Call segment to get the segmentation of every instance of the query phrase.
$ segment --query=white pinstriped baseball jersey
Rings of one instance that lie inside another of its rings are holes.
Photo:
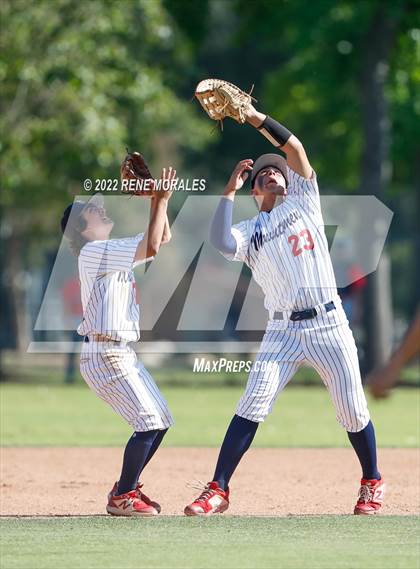
[[[138,341],[140,337],[139,308],[136,297],[136,284],[132,268],[145,261],[133,263],[136,250],[139,243],[145,234],[141,233],[134,237],[128,238],[89,242],[81,250],[78,261],[83,311],[83,319],[78,328],[78,333],[82,335],[102,334],[116,341]]]
[[[288,167],[289,186],[286,199],[269,213],[261,212],[254,218],[240,222],[232,227],[232,233],[237,243],[236,255],[225,255],[227,259],[245,262],[251,268],[254,279],[261,287],[265,295],[264,305],[270,312],[281,311],[301,310],[323,304],[331,300],[337,293],[335,278],[324,230],[316,176],[314,172],[311,179],[306,180]]]
[[[236,414],[249,420],[258,422],[263,421],[270,412],[278,395],[291,379],[301,365],[309,365],[317,371],[328,389],[334,404],[338,421],[347,431],[354,432],[362,430],[368,424],[370,418],[361,380],[356,346],[336,288],[336,283],[325,233],[315,172],[308,181],[288,167],[289,186],[286,199],[269,213],[262,212],[258,215],[233,226],[232,232],[237,243],[237,249],[235,255],[224,255],[229,259],[245,262],[251,269],[254,278],[261,287],[265,295],[265,306],[271,314],[259,352],[248,379],[247,387],[238,404]],[[277,320],[272,316],[276,312],[288,313],[315,307],[318,314],[312,319],[293,321],[288,317]],[[324,305],[333,301],[332,309],[327,309]]]
[[[78,329],[79,334],[87,335],[89,340],[83,343],[80,364],[80,371],[87,384],[99,397],[107,403],[137,431],[165,429],[174,424],[166,402],[155,383],[143,364],[137,360],[136,352],[126,343],[138,341],[140,336],[139,309],[136,297],[136,288],[133,267],[147,260],[133,263],[137,247],[145,235],[141,233],[134,237],[89,242],[82,249],[79,256],[79,271],[83,311],[83,320]],[[97,334],[107,336],[111,341],[96,341],[93,336]]]

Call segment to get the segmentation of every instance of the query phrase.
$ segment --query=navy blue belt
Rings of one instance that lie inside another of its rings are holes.
[[[87,336],[84,337],[84,342],[87,343],[91,341],[96,342],[110,342],[120,345],[125,345],[129,342],[121,340],[115,340],[103,335],[99,334],[94,334],[91,339]]]
[[[317,316],[318,312],[316,308],[311,308],[300,311],[293,311],[290,315],[290,321],[299,321],[304,320],[311,319]],[[273,317],[274,320],[282,320],[287,319],[287,314],[289,313],[275,311]],[[333,311],[336,307],[333,301],[331,301],[323,305],[326,312]]]

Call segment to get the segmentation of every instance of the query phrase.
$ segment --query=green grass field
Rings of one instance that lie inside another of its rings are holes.
[[[1,530],[0,568],[7,569],[184,568],[199,569],[203,568],[332,569],[419,569],[419,520],[416,516],[365,518],[350,516],[309,516],[278,518],[216,517],[208,519],[194,519],[182,517],[163,517],[147,520],[123,519],[96,516],[71,518],[4,518],[0,520]],[[69,386],[50,383],[7,383],[0,386],[1,445],[38,446],[122,446],[129,435],[130,428],[82,383]],[[259,428],[255,446],[335,447],[348,446],[346,432],[336,423],[334,409],[323,386],[312,387],[290,386],[281,395],[270,418]],[[166,446],[219,446],[243,387],[235,386],[173,387],[163,382],[163,390],[177,422],[165,439]],[[417,447],[419,443],[420,390],[413,389],[397,389],[389,400],[369,402],[380,446]]]
[[[1,444],[25,446],[35,445],[76,446],[120,446],[126,439],[130,431],[127,425],[83,384],[70,385],[36,385],[6,383],[0,387],[1,410]],[[280,396],[273,413],[259,429],[255,442],[255,446],[338,447],[347,445],[347,434],[336,422],[334,409],[325,388],[289,386]],[[219,446],[242,390],[240,387],[202,387],[190,388],[165,386],[163,390],[177,423],[164,440],[167,446]],[[370,410],[375,424],[379,446],[417,447],[419,443],[420,389],[398,389],[387,401],[370,401]]]
[[[149,568],[222,569],[226,568],[339,569],[418,569],[419,527],[417,518],[409,517],[364,518],[347,516],[324,517],[260,518],[215,517],[210,519],[164,518],[146,520],[106,518],[6,519],[1,521],[1,539],[2,547],[1,566],[5,569],[66,569]]]

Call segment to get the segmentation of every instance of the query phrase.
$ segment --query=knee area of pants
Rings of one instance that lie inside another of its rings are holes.
[[[245,419],[254,423],[260,423],[264,421],[270,412],[270,408],[264,409],[252,406],[247,408],[238,408],[236,411],[236,415],[240,416],[241,418]]]
[[[368,417],[367,421],[365,418],[361,419],[355,419],[353,422],[349,423],[348,419],[343,419],[339,417],[337,419],[340,425],[349,433],[356,433],[362,431],[368,424],[370,419]]]
[[[263,417],[260,415],[256,416],[250,415],[242,416],[245,420],[246,419],[251,422],[260,424],[260,423],[264,422],[265,419],[267,415],[263,416]]]
[[[270,413],[271,407],[267,405],[261,406],[253,406],[248,408],[245,406],[238,407],[237,412],[238,415],[250,421],[255,422],[260,422],[264,420]]]

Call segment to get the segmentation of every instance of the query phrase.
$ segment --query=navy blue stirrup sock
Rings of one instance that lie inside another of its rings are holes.
[[[377,468],[376,443],[374,427],[370,420],[366,427],[362,431],[356,432],[348,432],[348,437],[359,459],[362,469],[364,479],[380,479],[381,476]]]
[[[168,430],[168,428],[167,428],[163,430],[159,430],[151,446],[145,462],[143,468],[147,465],[159,447],[162,441]]]
[[[124,454],[122,470],[118,485],[117,496],[128,492],[134,490],[137,484],[139,476],[145,465],[155,439],[159,432],[158,430],[141,432],[134,432],[127,443]]]
[[[218,482],[220,488],[225,490],[228,486],[230,479],[243,456],[250,446],[253,440],[259,424],[260,423],[247,420],[235,414],[228,428],[222,445],[220,451],[213,480]]]

